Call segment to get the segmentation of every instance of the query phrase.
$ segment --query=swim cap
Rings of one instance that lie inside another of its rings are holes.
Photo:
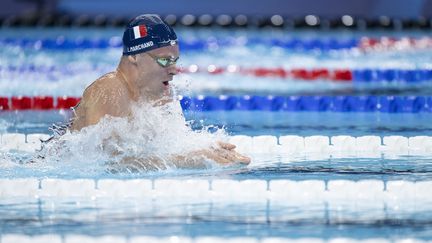
[[[166,46],[170,46],[177,44],[177,37],[173,29],[161,19],[158,15],[152,14],[145,14],[137,17],[131,20],[127,25],[123,35],[123,55],[132,55],[148,51]]]

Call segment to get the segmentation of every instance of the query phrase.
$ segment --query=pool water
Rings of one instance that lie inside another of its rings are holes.
[[[279,199],[272,197],[260,197],[253,199],[225,200],[212,197],[193,199],[177,196],[173,198],[152,197],[135,200],[120,197],[107,199],[102,198],[36,197],[0,198],[0,235],[14,234],[37,235],[47,234],[66,235],[73,234],[94,236],[115,235],[124,237],[145,236],[165,237],[170,236],[191,237],[249,237],[260,239],[275,237],[290,239],[315,238],[325,240],[344,238],[363,240],[381,238],[392,240],[411,238],[422,240],[432,240],[432,220],[430,198],[415,200],[400,198],[389,200],[349,200]],[[270,191],[272,182],[280,180],[297,181],[320,181],[331,192],[330,182],[339,180],[355,182],[367,180],[380,181],[388,189],[392,182],[420,183],[432,181],[432,154],[381,153],[377,156],[370,156],[366,153],[343,157],[310,152],[295,157],[282,153],[248,153],[252,158],[251,165],[222,167],[214,165],[206,169],[177,169],[132,173],[126,172],[112,173],[104,166],[92,161],[79,161],[68,163],[29,164],[25,162],[35,154],[31,152],[0,150],[0,179],[36,178],[42,184],[47,179],[133,180],[151,180],[154,186],[160,180],[171,179],[183,181],[196,179],[209,181],[228,180],[238,181],[257,180],[266,184]],[[278,47],[273,40],[296,38],[301,40],[356,39],[364,36],[373,37],[388,36],[397,37],[430,38],[430,32],[347,32],[339,31],[319,32],[275,30],[244,30],[232,32],[224,29],[209,30],[205,29],[179,29],[178,34],[185,42],[202,41],[210,43],[208,48],[185,48],[182,52],[179,66],[185,69],[197,64],[201,67],[235,65],[252,68],[272,67],[297,68],[396,69],[432,69],[432,48],[418,49],[414,48],[366,51],[357,48],[329,50],[289,48]],[[122,29],[1,29],[2,37],[17,40],[28,39],[30,44],[0,42],[0,92],[0,96],[80,96],[84,88],[99,76],[115,68],[122,48],[39,48],[36,39],[54,39],[99,38],[106,39],[120,36]],[[254,111],[192,111],[183,112],[192,130],[213,132],[222,128],[230,136],[242,135],[253,136],[265,135],[276,136],[295,135],[304,137],[317,135],[328,136],[347,135],[357,137],[370,135],[379,136],[432,136],[431,113],[336,112]],[[432,80],[420,82],[333,82],[322,79],[308,81],[292,78],[250,76],[232,73],[217,74],[201,73],[181,73],[174,79],[175,93],[185,95],[321,95],[430,96]],[[18,133],[22,134],[49,133],[48,126],[67,121],[71,115],[67,110],[26,110],[22,111],[0,111],[0,134]],[[313,193],[314,188],[305,188]],[[245,40],[256,40],[243,44]]]
[[[430,206],[426,205],[413,209],[408,209],[414,205],[405,204],[397,210],[383,204],[375,203],[359,206],[350,203],[328,204],[319,202],[315,203],[278,202],[260,201],[246,204],[242,202],[233,203],[195,202],[186,203],[179,201],[162,201],[142,200],[138,203],[130,200],[98,201],[80,201],[78,206],[75,201],[51,201],[43,201],[4,203],[1,209],[2,231],[6,233],[35,234],[49,233],[66,234],[84,234],[94,236],[107,234],[132,236],[137,235],[169,236],[173,235],[194,237],[205,236],[231,237],[236,236],[247,236],[259,238],[271,237],[308,238],[319,238],[328,239],[340,237],[361,239],[378,238],[396,239],[409,237],[423,239],[430,239]]]
[[[259,111],[232,111],[228,112],[222,111],[206,112],[184,111],[186,120],[190,121],[193,129],[200,130],[211,125],[219,129],[224,128],[229,135],[246,135],[250,136],[267,135],[277,136],[288,135],[310,136],[315,135],[323,135],[328,136],[345,135],[358,136],[373,135],[386,136],[397,135],[410,137],[420,135],[431,136],[432,132],[430,121],[432,114],[428,113],[409,114],[405,113],[398,113],[394,114],[386,113],[360,113],[350,112],[346,113],[324,112],[281,112]],[[61,123],[69,119],[72,114],[68,111],[29,111],[11,112],[5,111],[1,113],[3,129],[9,133],[49,133],[49,127],[54,123]]]

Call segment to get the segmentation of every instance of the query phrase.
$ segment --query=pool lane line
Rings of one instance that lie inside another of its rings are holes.
[[[211,111],[261,111],[284,112],[355,112],[400,113],[428,113],[432,112],[432,96],[259,96],[255,95],[233,96],[204,96],[200,95],[195,97],[179,96],[180,103],[183,110],[188,111],[206,112]],[[75,106],[81,98],[64,96],[57,97],[49,96],[14,96],[12,97],[0,97],[0,111],[39,110],[68,109]]]
[[[295,38],[297,37],[287,38],[271,39],[239,37],[227,38],[222,38],[210,37],[205,40],[199,39],[184,40],[180,39],[179,44],[181,50],[186,51],[191,51],[216,50],[220,48],[243,46],[264,45],[270,47],[278,47],[291,50],[302,51],[319,50],[323,51],[338,50],[343,50],[356,48],[365,52],[396,51],[418,49],[428,49],[432,47],[432,38],[428,36],[418,37],[411,37],[407,36],[398,38],[385,36],[379,37],[365,37],[358,38]],[[6,45],[19,46],[25,48],[31,48],[37,50],[43,49],[58,50],[94,49],[118,48],[122,47],[122,41],[120,37],[100,38],[90,39],[81,37],[72,39],[59,36],[57,38],[45,39],[15,38],[0,38],[0,45]]]
[[[373,83],[400,83],[411,84],[423,82],[432,82],[432,69],[406,69],[388,68],[384,69],[366,68],[355,69],[343,68],[293,68],[289,69],[281,67],[244,67],[236,65],[217,66],[212,64],[205,66],[199,66],[194,63],[186,67],[178,67],[179,74],[193,74],[200,73],[214,75],[226,75],[233,74],[245,76],[252,76],[262,78],[276,78],[309,81],[322,80],[346,83],[360,83],[364,84]],[[89,71],[102,73],[110,71],[109,67],[104,68],[100,67],[87,67],[81,68],[49,66],[24,65],[22,66],[0,66],[1,76],[5,77],[9,74],[19,75],[24,73],[59,74],[71,75]]]
[[[385,204],[413,202],[422,203],[427,203],[432,197],[428,190],[432,184],[431,180],[421,181],[395,180],[386,181],[377,179],[349,180],[338,179],[320,180],[264,179],[247,179],[243,180],[229,179],[107,179],[69,179],[47,178],[40,179],[34,178],[17,178],[13,179],[0,179],[0,194],[3,199],[18,197],[32,199],[48,200],[56,198],[69,198],[93,200],[115,199],[158,199],[162,200],[183,199],[182,202],[264,202],[268,200],[272,202],[289,202],[295,205],[308,202],[338,204],[342,202],[356,203],[360,201],[365,205],[372,205],[379,206]],[[409,205],[399,205],[406,210],[415,210]]]
[[[263,77],[280,78],[306,81],[323,80],[347,83],[345,82],[364,83],[364,84],[371,83],[416,83],[432,81],[432,69],[404,69],[388,68],[384,69],[364,68],[359,69],[339,68],[294,68],[288,69],[281,67],[243,67],[235,65],[219,66],[213,65],[209,65],[206,67],[201,67],[195,64],[192,64],[185,68],[179,68],[179,73],[205,73],[213,75],[230,74],[238,74],[248,76]]]
[[[354,137],[347,135],[326,136],[318,135],[310,136],[286,135],[282,136],[262,135],[257,136],[237,135],[227,137],[229,142],[236,145],[239,152],[251,155],[256,154],[286,154],[297,155],[291,160],[304,160],[304,156],[314,157],[314,159],[343,158],[382,158],[382,155],[393,157],[404,155],[432,156],[432,136],[414,136],[410,137],[391,135],[393,136],[379,136],[371,135]],[[48,134],[36,133],[31,134],[15,133],[5,133],[0,135],[0,151],[8,151],[13,150],[17,151],[34,152],[41,149],[41,140],[46,140],[50,137]]]
[[[49,96],[33,96],[35,97],[27,96],[23,96],[1,97],[0,95],[0,111],[7,111],[30,110],[42,110],[65,109],[69,109],[77,105],[81,98],[77,97],[61,96],[57,97]]]

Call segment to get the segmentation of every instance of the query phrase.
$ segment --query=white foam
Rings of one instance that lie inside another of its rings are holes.
[[[41,140],[47,140],[49,137],[49,135],[45,134],[28,134],[26,137],[26,142],[29,146],[31,149],[31,151],[40,150],[41,148]]]
[[[45,161],[66,164],[79,164],[85,168],[109,168],[116,171],[130,171],[155,170],[180,167],[206,167],[213,166],[200,155],[190,155],[203,150],[208,150],[212,147],[217,147],[216,141],[226,141],[227,138],[222,130],[215,133],[210,133],[204,130],[200,131],[194,131],[186,124],[180,108],[174,103],[154,107],[147,103],[133,108],[133,118],[105,117],[98,124],[84,128],[79,132],[69,132],[59,138],[57,143],[49,144],[44,152]],[[194,158],[185,162],[176,156],[183,155]]]
[[[25,134],[13,133],[2,134],[1,144],[0,149],[3,150],[7,151],[8,150],[19,150],[26,149],[25,138]]]

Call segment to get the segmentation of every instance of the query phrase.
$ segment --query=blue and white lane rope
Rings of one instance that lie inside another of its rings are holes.
[[[183,110],[204,111],[225,111],[234,110],[257,111],[317,111],[324,112],[328,111],[335,112],[375,112],[398,113],[403,113],[432,112],[432,97],[418,96],[286,96],[222,96],[217,97],[213,96],[181,97],[180,102]]]
[[[209,38],[206,40],[201,40],[197,39],[193,40],[180,40],[179,43],[180,49],[184,51],[189,51],[214,50],[214,48],[244,45],[263,45],[290,49],[311,50],[315,49],[326,50],[348,49],[352,48],[359,47],[360,43],[360,39],[338,39],[334,38],[322,39],[312,39],[304,40],[299,38],[285,39],[270,39],[266,40],[261,38]],[[56,49],[60,50],[83,49],[93,49],[116,48],[122,47],[122,41],[120,37],[92,39],[82,38],[71,39],[61,36],[55,39],[41,39],[19,38],[4,38],[0,39],[0,45],[10,45],[38,49]]]
[[[195,39],[180,39],[179,43],[181,50],[188,51],[215,50],[221,47],[263,45],[271,47],[278,47],[291,50],[309,51],[310,50],[319,50],[324,51],[357,48],[364,51],[372,51],[395,50],[397,51],[411,49],[429,49],[432,45],[432,39],[428,36],[417,38],[406,37],[396,38],[384,37],[378,38],[371,38],[367,37],[357,38],[314,38],[304,39],[295,37],[282,39],[271,39],[236,37],[222,38],[210,37],[205,40]],[[61,50],[82,49],[118,48],[122,46],[122,41],[120,37],[102,38],[93,39],[81,38],[70,39],[60,36],[55,39],[6,38],[0,38],[0,45],[10,45],[36,49],[57,49]]]

